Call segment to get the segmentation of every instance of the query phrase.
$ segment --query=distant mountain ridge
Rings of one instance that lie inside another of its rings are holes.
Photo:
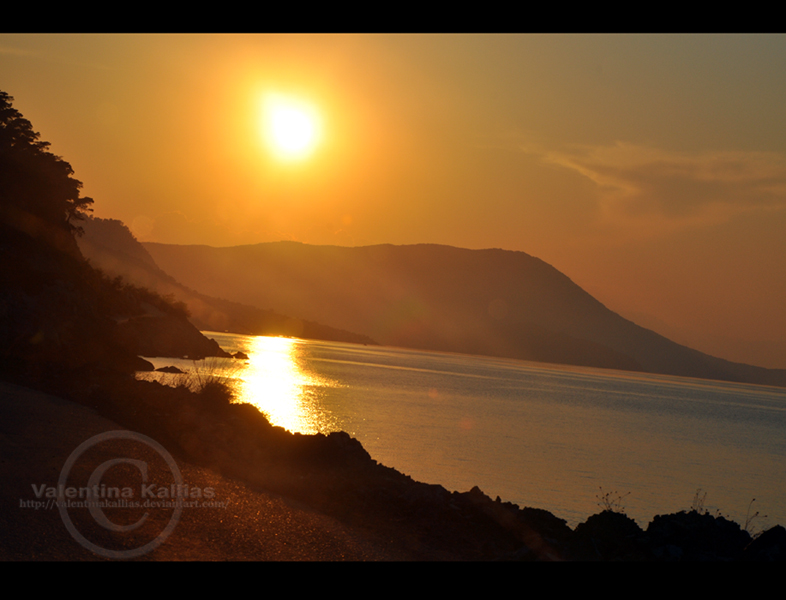
[[[366,336],[267,310],[200,293],[183,285],[161,269],[148,252],[121,221],[112,219],[88,218],[83,223],[85,234],[78,241],[81,252],[92,264],[112,277],[118,276],[137,285],[145,287],[183,303],[190,314],[189,320],[200,330],[221,331],[261,335],[283,335],[307,338],[370,344],[376,343]]]
[[[525,253],[497,249],[475,250],[428,244],[403,246],[383,245],[359,247],[313,246],[291,241],[221,248],[150,243],[142,244],[159,267],[185,285],[210,295],[286,313],[364,334],[385,345],[505,357],[552,363],[589,366],[781,386],[786,386],[786,370],[770,369],[726,361],[677,344],[614,313],[550,265]]]

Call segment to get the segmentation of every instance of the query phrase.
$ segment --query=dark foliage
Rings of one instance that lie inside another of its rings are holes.
[[[42,225],[49,225],[70,232],[79,232],[77,223],[90,210],[91,198],[81,196],[82,183],[74,178],[70,164],[49,151],[49,143],[40,140],[40,135],[33,130],[31,123],[20,114],[12,105],[13,98],[0,90],[0,204],[5,222],[11,221],[31,229]]]
[[[8,379],[39,386],[47,381],[71,377],[77,371],[83,376],[94,376],[99,372],[120,372],[128,374],[140,368],[139,348],[121,337],[118,322],[152,316],[162,323],[176,322],[180,330],[208,343],[188,321],[184,304],[174,304],[160,295],[117,278],[111,279],[88,264],[77,246],[78,223],[86,217],[93,200],[80,195],[81,183],[74,178],[71,165],[49,151],[49,146],[12,105],[12,97],[0,90],[0,374]]]

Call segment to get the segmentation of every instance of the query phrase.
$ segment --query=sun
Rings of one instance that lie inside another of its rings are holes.
[[[321,122],[317,110],[306,102],[293,97],[271,94],[266,97],[263,104],[262,133],[267,145],[276,157],[285,161],[291,161],[302,160],[311,155],[319,143],[321,135]]]

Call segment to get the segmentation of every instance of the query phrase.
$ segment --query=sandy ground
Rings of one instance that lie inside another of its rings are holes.
[[[72,525],[70,531],[58,507],[46,497],[48,488],[56,488],[66,462],[79,446],[99,433],[125,430],[86,407],[30,389],[0,381],[0,560],[116,560],[105,551],[130,552],[140,548],[152,548],[132,560],[332,561],[345,560],[388,560],[407,559],[391,544],[363,532],[351,531],[339,522],[277,496],[256,492],[207,470],[175,460],[189,493],[211,494],[213,498],[191,499],[178,515],[170,505],[128,508],[123,502],[140,501],[143,495],[155,502],[171,488],[174,477],[166,459],[145,444],[132,440],[116,440],[93,445],[77,458],[70,469],[66,487],[86,487],[105,465],[103,475],[97,480],[107,488],[116,488],[129,495],[125,500],[102,499],[101,510],[92,512],[80,505],[63,511]],[[169,525],[171,532],[155,547]],[[129,531],[113,531],[118,525],[127,527]],[[139,463],[145,463],[147,470],[144,476]]]

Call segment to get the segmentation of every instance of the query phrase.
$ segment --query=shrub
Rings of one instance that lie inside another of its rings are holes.
[[[231,383],[232,376],[239,367],[235,366],[227,368],[220,359],[205,360],[204,365],[197,365],[195,361],[192,370],[182,376],[177,386],[187,388],[196,394],[202,407],[210,411],[225,410],[237,397]]]
[[[598,506],[604,511],[626,514],[622,501],[626,497],[631,493],[620,494],[615,491],[604,493],[602,487],[599,486],[600,494],[596,496],[598,502]]]

